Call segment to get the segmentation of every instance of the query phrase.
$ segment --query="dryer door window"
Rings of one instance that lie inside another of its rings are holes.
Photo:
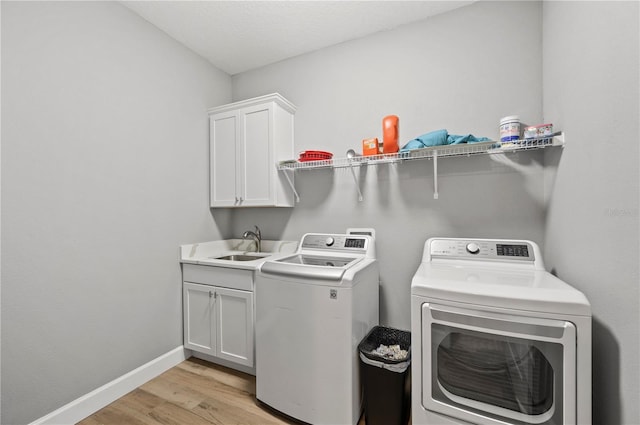
[[[445,335],[436,348],[437,382],[448,398],[461,397],[533,416],[545,414],[554,407],[554,372],[557,373],[545,355],[530,341],[511,338],[498,338],[494,335],[468,331],[457,330],[434,324],[435,332]],[[556,356],[561,355],[562,346],[555,344],[551,349],[559,352]]]
[[[575,423],[575,412],[565,411],[564,406],[570,406],[568,398],[575,397],[575,328],[568,322],[535,319],[443,307],[426,304],[423,310],[425,321],[424,335],[428,340],[424,346],[429,362],[423,363],[425,392],[423,403],[429,409],[463,419],[489,424],[495,423],[565,425]]]

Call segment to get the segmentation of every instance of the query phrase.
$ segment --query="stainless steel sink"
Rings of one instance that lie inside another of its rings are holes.
[[[220,260],[237,261],[250,261],[259,259],[267,257],[269,255],[256,255],[238,254],[234,254],[232,255],[228,255],[220,257],[219,257],[214,258]]]

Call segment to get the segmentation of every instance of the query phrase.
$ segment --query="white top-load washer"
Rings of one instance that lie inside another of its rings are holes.
[[[425,243],[422,261],[412,280],[411,292],[412,340],[412,416],[414,424],[528,424],[585,425],[591,423],[591,310],[589,302],[581,292],[545,271],[539,246],[530,241],[518,240],[431,238]]]
[[[264,262],[256,276],[256,396],[259,401],[297,420],[313,424],[356,424],[362,412],[357,345],[379,321],[379,273],[373,237],[359,234],[329,234],[309,233],[302,237],[298,250],[293,256]]]

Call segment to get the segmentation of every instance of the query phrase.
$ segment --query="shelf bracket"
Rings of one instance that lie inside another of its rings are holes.
[[[295,198],[295,202],[298,203],[300,202],[300,198],[299,195],[296,190],[294,184],[286,170],[282,170],[282,171],[292,190],[294,194]]]
[[[563,148],[564,148],[565,142],[565,133],[563,132],[559,132],[561,133],[553,137],[552,141],[552,145],[555,146],[560,146]]]
[[[434,181],[434,192],[433,197],[434,199],[438,199],[439,194],[438,193],[438,167],[437,169],[438,161],[438,154],[437,150],[433,150],[433,159]]]
[[[352,164],[350,164],[349,167],[351,171],[358,194],[358,201],[361,202],[363,201],[363,197],[359,186],[359,182],[355,173],[355,172],[354,168]]]

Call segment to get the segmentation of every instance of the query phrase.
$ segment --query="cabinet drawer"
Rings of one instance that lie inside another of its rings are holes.
[[[249,291],[253,291],[253,271],[219,267],[206,266],[187,264],[183,264],[183,281],[202,284],[242,290]]]

